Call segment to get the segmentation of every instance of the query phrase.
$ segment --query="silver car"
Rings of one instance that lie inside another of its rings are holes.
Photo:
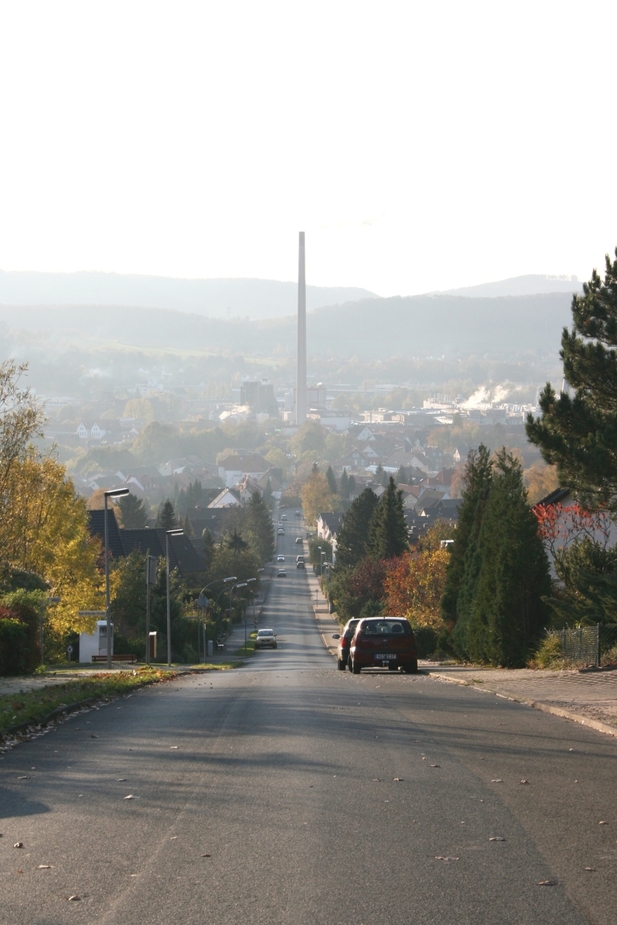
[[[255,641],[255,649],[269,647],[276,649],[277,647],[277,640],[273,630],[269,628],[258,629]]]

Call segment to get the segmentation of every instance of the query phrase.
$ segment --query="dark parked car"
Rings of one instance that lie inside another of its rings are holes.
[[[355,632],[356,625],[360,622],[358,618],[349,620],[341,634],[333,634],[333,638],[339,640],[337,655],[337,668],[344,671],[348,662],[350,645]]]
[[[417,656],[415,638],[409,622],[405,618],[385,617],[362,618],[356,627],[349,651],[349,663],[351,671],[356,674],[363,668],[387,668],[392,671],[401,668],[408,673],[417,673]]]
[[[296,568],[299,569],[305,569],[305,565],[304,561],[299,561],[298,563],[297,561]]]

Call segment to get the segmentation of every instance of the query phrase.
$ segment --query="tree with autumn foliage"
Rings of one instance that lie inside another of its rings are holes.
[[[332,491],[326,476],[315,465],[308,479],[300,490],[300,494],[304,516],[307,524],[314,525],[319,513],[333,511],[335,504],[335,496]]]
[[[442,540],[451,539],[452,528],[445,524],[436,524],[420,541],[417,548],[389,561],[386,566],[386,573],[384,581],[384,613],[407,618],[414,627],[429,627],[440,633],[444,628],[440,607],[445,585],[446,573],[450,555],[448,548],[442,545]]]

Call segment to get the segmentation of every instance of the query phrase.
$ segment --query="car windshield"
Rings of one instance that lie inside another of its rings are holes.
[[[380,620],[367,622],[362,627],[362,631],[367,635],[398,635],[403,634],[410,635],[410,629],[408,621]]]
[[[261,637],[266,636],[272,636],[274,631],[270,630],[259,630],[257,635]]]

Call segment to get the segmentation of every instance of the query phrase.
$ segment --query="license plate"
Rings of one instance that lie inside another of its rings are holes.
[[[375,659],[380,660],[394,660],[396,659],[396,655],[394,654],[375,654]]]

